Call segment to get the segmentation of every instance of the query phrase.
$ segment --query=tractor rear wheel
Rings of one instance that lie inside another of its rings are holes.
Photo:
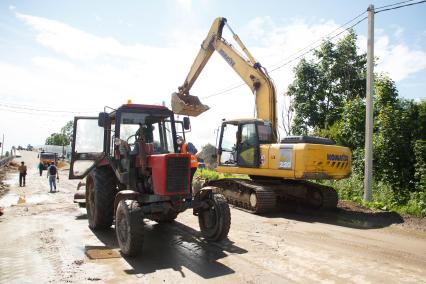
[[[95,230],[100,229],[107,229],[112,225],[114,212],[114,200],[116,192],[116,181],[114,172],[108,167],[99,167],[101,168],[96,168],[90,172],[86,182],[86,206],[89,224],[90,228]]]
[[[138,202],[133,200],[121,200],[118,205],[116,211],[115,225],[116,235],[121,252],[125,255],[130,256],[135,256],[141,253],[143,245],[143,241],[144,237],[143,230],[144,223],[143,222],[143,214],[140,207]]]
[[[199,224],[201,232],[204,238],[209,241],[220,241],[226,238],[228,234],[230,227],[231,222],[231,218],[229,206],[225,198],[222,194],[214,194],[211,196],[213,197],[203,201],[208,202],[209,208],[202,210],[198,213]]]

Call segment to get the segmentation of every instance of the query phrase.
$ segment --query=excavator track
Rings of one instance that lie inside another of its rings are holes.
[[[326,186],[306,181],[267,179],[255,180],[226,178],[212,181],[208,181],[203,185],[217,187],[217,191],[224,195],[229,203],[242,210],[255,214],[272,212],[277,210],[285,202],[294,202],[320,209],[333,209],[337,207],[338,198],[338,194],[333,188]]]
[[[216,187],[220,193],[224,195],[229,203],[245,211],[252,213],[264,213],[272,211],[276,209],[276,201],[277,199],[274,190],[266,186],[260,185],[250,180],[242,179],[219,179],[221,180],[208,181],[205,185]]]

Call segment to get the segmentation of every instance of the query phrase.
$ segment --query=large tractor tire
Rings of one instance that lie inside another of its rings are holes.
[[[143,230],[144,223],[143,222],[143,214],[137,201],[131,200],[121,200],[118,205],[116,211],[115,227],[116,233],[117,238],[120,249],[123,254],[129,256],[135,256],[141,253],[143,246],[144,235]]]
[[[230,227],[231,222],[231,218],[229,206],[225,198],[222,194],[213,194],[211,199],[204,200],[209,204],[209,208],[199,211],[198,216],[199,224],[202,235],[206,240],[211,241],[220,241],[226,238],[228,234]]]
[[[116,191],[116,178],[114,172],[108,167],[99,167],[101,168],[96,168],[89,173],[86,182],[86,206],[89,224],[90,229],[99,230],[110,228],[113,222],[114,208],[114,202]]]

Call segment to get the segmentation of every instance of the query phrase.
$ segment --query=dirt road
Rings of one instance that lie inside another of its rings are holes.
[[[346,283],[426,283],[426,230],[413,230],[405,228],[401,216],[391,213],[353,212],[343,209],[335,213],[325,212],[302,211],[280,213],[264,216],[256,216],[231,208],[232,222],[229,240],[218,244],[210,244],[203,241],[198,232],[198,221],[189,211],[180,215],[174,224],[162,225],[152,222],[147,224],[143,256],[136,258],[124,258],[119,254],[113,228],[103,233],[93,232],[88,228],[85,211],[73,204],[72,197],[78,181],[68,181],[66,170],[60,171],[59,193],[48,193],[47,176],[39,177],[36,167],[36,153],[23,151],[22,158],[28,165],[27,187],[19,188],[17,174],[9,172],[4,182],[10,186],[10,192],[0,199],[0,206],[5,207],[4,215],[0,217],[0,283],[133,283],[137,282],[154,283],[198,283],[202,282],[223,283],[286,283],[290,282],[307,283],[325,282]],[[18,204],[19,195],[23,198],[25,193],[25,203]]]

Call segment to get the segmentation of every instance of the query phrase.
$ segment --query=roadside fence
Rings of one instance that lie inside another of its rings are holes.
[[[10,163],[9,162],[13,160],[14,157],[12,156],[8,156],[10,157],[5,157],[0,159],[0,168],[1,168],[6,165]]]

